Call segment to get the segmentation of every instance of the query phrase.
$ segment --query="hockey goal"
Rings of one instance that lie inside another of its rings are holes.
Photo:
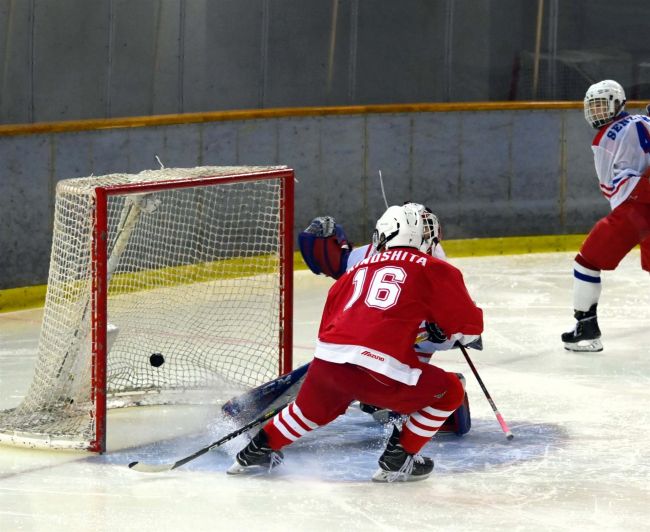
[[[292,298],[293,171],[286,167],[200,167],[189,169],[171,169],[63,180],[57,184],[52,249],[47,293],[33,381],[18,407],[0,413],[0,442],[32,447],[78,449],[105,452],[107,408],[155,404],[188,403],[221,400],[234,390],[256,386],[291,370]]]

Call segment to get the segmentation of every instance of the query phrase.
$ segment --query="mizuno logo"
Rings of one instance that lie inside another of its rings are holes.
[[[383,362],[385,359],[386,358],[382,357],[381,356],[371,352],[365,350],[361,352],[362,355],[378,360]]]

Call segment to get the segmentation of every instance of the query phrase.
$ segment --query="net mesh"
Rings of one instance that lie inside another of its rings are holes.
[[[220,399],[231,389],[256,386],[279,375],[281,287],[282,178],[265,178],[264,173],[286,167],[204,167],[191,169],[165,169],[132,175],[122,174],[60,181],[57,187],[52,250],[45,309],[33,382],[20,406],[0,413],[0,441],[38,446],[84,448],[95,435],[91,341],[92,239],[94,223],[95,187],[169,181],[167,188],[147,195],[108,195],[108,324],[107,390],[110,407],[187,401]],[[206,176],[230,176],[252,172],[260,175],[243,181],[205,185]],[[191,179],[197,186],[177,188],[174,183]]]

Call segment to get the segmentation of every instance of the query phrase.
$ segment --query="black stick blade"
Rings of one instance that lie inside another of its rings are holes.
[[[129,464],[128,465],[129,468],[139,472],[154,473],[163,472],[171,470],[175,464],[148,464],[141,462],[136,461]]]

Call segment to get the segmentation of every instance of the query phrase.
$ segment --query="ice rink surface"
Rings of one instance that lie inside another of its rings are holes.
[[[436,460],[434,474],[422,483],[380,484],[369,482],[389,430],[355,408],[329,426],[315,431],[285,451],[285,464],[268,475],[229,477],[224,474],[234,455],[246,442],[243,436],[171,472],[155,474],[136,473],[125,466],[132,461],[175,462],[236,428],[219,417],[217,407],[155,407],[119,410],[109,413],[108,454],[97,456],[75,452],[48,452],[0,446],[0,532],[27,531],[284,531],[523,530],[650,531],[650,276],[640,270],[638,251],[632,252],[615,272],[604,272],[599,317],[605,350],[601,353],[570,353],[564,350],[558,336],[572,327],[572,252],[450,260],[462,270],[471,294],[485,313],[484,352],[469,351],[482,379],[516,438],[507,442],[475,378],[458,349],[434,356],[436,364],[466,376],[473,426],[466,436],[439,435],[422,451]],[[0,314],[0,409],[16,406],[31,380],[42,309]],[[310,360],[324,299],[331,280],[303,271],[296,273],[294,367]]]

